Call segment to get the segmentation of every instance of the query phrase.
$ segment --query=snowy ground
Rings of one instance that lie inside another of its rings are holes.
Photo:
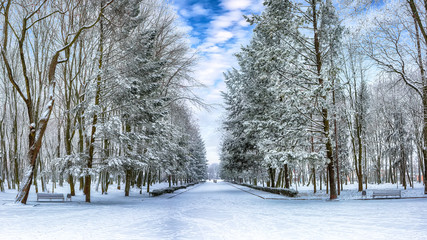
[[[410,188],[409,183],[407,189],[405,189],[400,185],[387,183],[385,184],[368,184],[368,188],[366,189],[367,195],[367,199],[372,198],[372,192],[375,190],[401,190],[402,198],[410,198],[427,197],[424,194],[424,187],[422,183],[414,183],[414,188]],[[312,185],[308,186],[297,186],[293,185],[292,188],[297,189],[299,193],[297,199],[318,199],[325,200],[329,199],[329,195],[326,192],[326,187],[327,186],[323,185],[322,190],[319,190],[319,186],[317,186],[317,191],[314,195],[313,187]],[[358,187],[357,182],[353,184],[343,185],[343,189],[339,197],[340,200],[361,199],[361,192],[357,191]],[[365,185],[363,185],[363,186],[365,190]]]
[[[84,203],[83,195],[76,196],[72,202],[35,202],[35,193],[32,193],[27,206],[12,203],[17,192],[8,191],[0,194],[0,239],[210,239],[418,239],[427,239],[427,198],[376,200],[368,201],[350,200],[357,197],[346,197],[338,201],[316,200],[292,200],[276,195],[257,191],[223,182],[214,183],[209,182],[151,199],[146,194],[140,195],[138,191],[132,192],[131,197],[124,197],[122,192],[112,188],[108,196],[94,192],[91,204]],[[303,189],[299,199],[323,199],[321,192],[316,196],[310,195],[310,190]],[[357,192],[352,189],[347,192]]]

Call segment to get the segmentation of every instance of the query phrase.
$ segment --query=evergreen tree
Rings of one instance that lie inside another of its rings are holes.
[[[229,113],[225,125],[226,130],[231,129],[227,137],[249,140],[245,147],[250,146],[252,151],[262,158],[262,165],[268,169],[271,185],[275,187],[276,168],[287,167],[287,163],[307,161],[318,164],[327,159],[330,179],[331,199],[336,198],[336,192],[334,162],[330,127],[330,110],[332,103],[332,84],[337,75],[336,60],[340,43],[341,28],[333,7],[331,1],[310,1],[306,7],[287,0],[278,1],[264,1],[266,8],[261,15],[248,18],[249,22],[255,24],[254,36],[249,46],[245,48],[237,56],[239,62],[240,70],[234,70],[226,75],[229,93],[225,95]],[[236,147],[233,141],[225,139],[222,151],[228,151],[234,156],[241,151],[248,154],[247,148]],[[309,142],[312,134],[316,134],[316,146],[322,143],[324,147],[318,147],[319,152],[314,151],[314,141]],[[227,162],[236,161],[237,157],[232,157]]]

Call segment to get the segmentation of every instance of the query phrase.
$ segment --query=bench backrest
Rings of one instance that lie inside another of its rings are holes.
[[[374,190],[373,193],[374,197],[376,195],[399,195],[400,197],[401,193],[401,190]]]
[[[37,193],[37,197],[40,198],[62,198],[64,197],[63,194],[57,193]]]

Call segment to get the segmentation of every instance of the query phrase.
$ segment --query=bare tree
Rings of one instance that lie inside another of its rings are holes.
[[[8,76],[10,82],[16,90],[26,106],[29,124],[29,149],[28,154],[29,166],[25,173],[25,177],[20,190],[15,201],[26,204],[36,165],[36,160],[42,145],[42,141],[51,115],[55,100],[54,95],[56,84],[56,72],[58,65],[67,61],[69,59],[61,59],[60,57],[73,46],[84,31],[93,27],[100,20],[101,14],[96,17],[92,23],[71,29],[68,33],[70,37],[69,41],[64,42],[50,57],[49,63],[47,67],[48,74],[45,80],[47,95],[47,99],[39,118],[36,123],[36,114],[34,108],[35,101],[33,91],[31,87],[33,79],[31,78],[27,63],[29,57],[25,50],[26,44],[31,43],[34,39],[27,37],[34,25],[56,15],[64,15],[70,11],[76,3],[72,1],[67,5],[61,6],[50,3],[46,0],[36,5],[25,2],[15,6],[17,11],[11,11],[12,4],[12,0],[8,0],[4,8],[2,9],[4,18],[3,27],[3,41],[1,47],[1,54]],[[20,70],[24,79],[23,85],[16,79],[9,60],[8,53],[9,30],[11,30],[18,45],[20,60]],[[24,13],[20,20],[20,31],[15,30],[16,22],[11,22],[11,15],[18,11]]]
[[[427,35],[425,21],[427,1],[420,1],[408,0],[398,5],[399,9],[394,8],[383,13],[389,15],[394,13],[395,18],[389,18],[377,20],[375,22],[374,30],[365,36],[363,46],[366,54],[385,72],[390,73],[397,77],[396,79],[403,82],[419,96],[423,106],[423,125],[422,144],[425,146],[427,142],[427,80],[425,68],[426,61],[424,52],[426,47]],[[422,155],[424,166],[424,177],[427,173],[426,163],[427,161],[427,149],[423,147]],[[425,194],[427,194],[427,179],[424,178]]]
[[[427,194],[427,147],[426,149],[427,141],[427,78],[426,73],[424,67],[425,61],[422,57],[423,55],[421,51],[421,43],[427,44],[427,35],[425,21],[421,20],[420,12],[425,16],[427,9],[427,1],[421,1],[422,7],[416,4],[414,0],[406,0],[409,6],[415,23],[416,36],[417,56],[417,64],[419,67],[421,78],[421,87],[416,88],[417,92],[421,95],[423,106],[423,120],[424,118],[423,127],[423,139],[424,145],[423,149],[424,167],[424,194]],[[421,38],[419,34],[418,29],[421,33]],[[422,37],[424,41],[420,41]],[[407,83],[409,86],[410,84],[408,81]]]

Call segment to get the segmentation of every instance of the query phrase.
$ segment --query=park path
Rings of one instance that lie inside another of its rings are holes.
[[[281,201],[264,199],[244,191],[244,187],[232,185],[224,182],[206,182],[175,193],[149,198],[142,198],[137,193],[125,198],[122,192],[112,192],[107,195],[95,197],[91,204],[75,201],[71,203],[41,203],[35,206],[25,206],[10,204],[0,205],[0,239],[161,239],[234,239],[364,239],[368,236],[372,239],[427,239],[427,199],[412,199],[369,201],[307,201],[287,200]]]
[[[179,226],[172,228],[170,233],[171,239],[290,239],[362,239],[369,235],[374,239],[407,239],[408,235],[415,239],[427,239],[427,217],[422,213],[427,213],[427,199],[410,200],[354,201],[295,201],[273,194],[265,193],[240,186],[224,182],[215,183],[207,182],[178,195],[166,196],[162,197],[171,205],[169,211],[175,213],[159,225]]]

